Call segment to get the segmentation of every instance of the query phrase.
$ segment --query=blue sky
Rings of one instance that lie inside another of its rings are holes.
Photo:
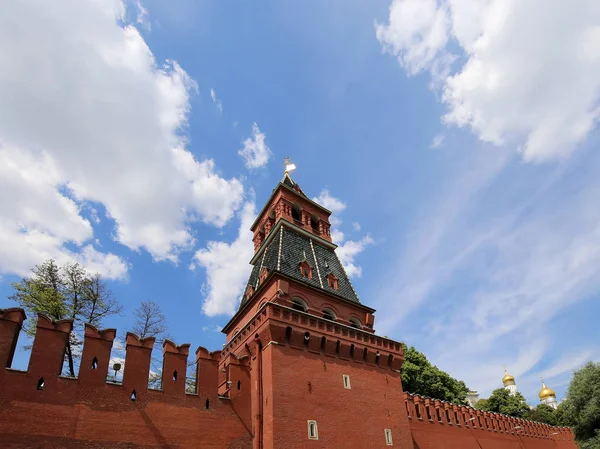
[[[0,20],[0,153],[0,307],[12,307],[10,284],[47,257],[80,261],[103,273],[126,312],[103,323],[124,336],[138,302],[149,299],[160,303],[175,341],[218,350],[225,338],[218,330],[231,316],[248,273],[252,244],[248,227],[283,174],[283,156],[290,156],[298,167],[293,179],[334,212],[334,238],[362,302],[377,309],[376,331],[417,347],[438,365],[485,395],[499,386],[505,364],[530,402],[536,405],[541,375],[561,399],[573,370],[588,360],[599,360],[598,341],[600,234],[598,129],[600,85],[600,11],[595,2],[483,1],[475,8],[454,1],[400,0],[381,2],[126,2],[107,0],[94,3],[67,1],[48,9],[34,2],[18,2]],[[26,366],[28,354],[20,353],[15,364]]]

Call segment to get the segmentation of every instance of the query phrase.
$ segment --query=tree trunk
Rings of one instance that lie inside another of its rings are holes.
[[[71,377],[75,377],[74,367],[73,356],[71,348],[71,343],[69,339],[67,342],[66,351],[69,367],[69,374]]]

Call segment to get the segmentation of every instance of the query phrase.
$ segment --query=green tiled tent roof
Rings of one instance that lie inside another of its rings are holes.
[[[260,272],[264,266],[271,272],[275,271],[313,287],[335,295],[351,302],[360,303],[359,299],[340,261],[332,248],[326,246],[311,238],[293,230],[292,226],[280,226],[272,231],[277,233],[270,239],[260,255],[255,261],[241,304],[245,303],[247,289],[251,286],[257,289]],[[309,279],[301,275],[299,265],[304,258],[313,268],[313,278]],[[327,277],[331,272],[338,280],[338,290],[331,288],[327,281]]]

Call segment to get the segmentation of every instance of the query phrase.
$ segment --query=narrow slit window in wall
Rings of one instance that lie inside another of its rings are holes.
[[[344,387],[346,389],[351,389],[350,379],[349,375],[345,375],[344,373],[343,377],[343,381]]]
[[[393,445],[392,434],[391,429],[385,429],[385,435],[386,445],[391,446]]]
[[[210,400],[208,399],[206,399],[205,408],[206,409],[208,410],[210,407]]]
[[[38,379],[37,388],[39,390],[43,390],[45,384],[44,382],[44,378],[42,377],[40,377],[39,381]]]
[[[237,390],[241,390],[241,382],[239,379],[237,382]]]
[[[136,390],[134,389],[131,394],[130,399],[135,402],[137,398]]]
[[[98,365],[98,362],[97,357],[94,357],[92,361],[91,368],[92,369],[94,370],[97,369]]]
[[[177,378],[178,374],[176,370],[173,373],[173,378],[172,376],[173,381],[177,381]]]
[[[308,420],[308,437],[309,439],[318,440],[318,435],[317,422],[313,420]]]

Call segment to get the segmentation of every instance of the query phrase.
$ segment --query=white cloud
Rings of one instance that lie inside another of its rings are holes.
[[[443,146],[445,142],[445,136],[440,134],[438,135],[436,135],[430,145],[430,148],[434,149],[439,148]]]
[[[251,136],[244,140],[243,144],[243,148],[238,151],[238,153],[243,159],[247,168],[253,169],[265,166],[268,162],[271,155],[271,152],[265,141],[265,135],[260,130],[257,124],[253,122]]]
[[[352,225],[352,227],[355,232],[359,232],[361,231],[361,227],[360,223],[356,222],[353,222]]]
[[[206,269],[206,275],[205,296],[202,308],[204,313],[209,316],[213,316],[223,314],[230,315],[234,314],[251,271],[251,266],[249,262],[254,254],[253,235],[250,229],[257,213],[254,202],[247,202],[240,211],[240,224],[236,240],[231,243],[210,241],[205,248],[198,250],[195,254],[191,268],[198,266]]]
[[[362,273],[362,269],[359,265],[355,264],[355,258],[368,246],[374,243],[373,239],[368,235],[357,241],[347,241],[343,243],[336,249],[336,253],[344,267],[346,272],[349,277],[360,277]]]
[[[575,3],[558,0],[488,0],[477,2],[465,2],[458,0],[394,0],[390,8],[389,23],[376,25],[376,34],[384,49],[395,56],[410,75],[429,70],[442,89],[442,101],[448,108],[443,120],[446,124],[470,128],[481,140],[498,145],[511,143],[519,147],[525,160],[538,162],[568,157],[589,134],[597,122],[600,112],[600,4],[595,0],[582,0]],[[449,48],[460,50],[461,62],[454,71],[451,63],[455,60]]]
[[[16,2],[6,6],[0,16],[0,144],[3,192],[12,192],[0,206],[0,225],[10,246],[2,245],[0,265],[3,272],[23,273],[23,268],[46,257],[82,257],[114,273],[122,273],[125,265],[109,255],[101,255],[85,244],[94,237],[90,223],[80,215],[79,207],[88,201],[102,204],[116,225],[115,240],[132,249],[144,248],[156,259],[176,260],[179,251],[194,242],[188,224],[197,219],[221,227],[231,218],[242,202],[243,190],[240,180],[220,177],[212,160],[197,161],[185,148],[186,142],[180,131],[186,127],[190,92],[196,91],[196,85],[175,61],[157,65],[151,51],[136,28],[124,23],[127,7],[120,1],[84,2],[73,0],[44,5],[34,1]],[[68,241],[86,250],[75,256],[63,247]],[[17,196],[25,201],[14,201]]]
[[[340,246],[335,251],[349,277],[360,277],[362,273],[362,268],[355,263],[355,258],[368,246],[374,243],[370,236],[366,236],[357,241],[349,240],[345,242],[345,235],[340,229],[342,223],[341,214],[346,208],[346,204],[339,199],[331,195],[327,189],[323,189],[318,197],[314,197],[313,200],[332,212],[330,219],[332,241]],[[356,223],[352,224],[354,231],[360,231],[360,224]]]
[[[223,108],[221,100],[218,99],[216,95],[216,92],[211,87],[210,92],[211,98],[213,102],[216,106],[220,113],[223,113]]]
[[[37,154],[0,145],[0,191],[5,192],[0,207],[0,272],[28,276],[33,266],[46,259],[53,257],[60,263],[76,261],[86,264],[90,271],[100,273],[107,278],[114,279],[124,278],[127,273],[127,264],[119,257],[111,253],[106,254],[98,252],[92,245],[85,243],[93,237],[93,231],[90,223],[80,215],[80,209],[76,202],[64,195],[57,189],[61,181],[58,168],[46,153]],[[62,246],[65,241],[79,246],[81,252],[75,253]]]

